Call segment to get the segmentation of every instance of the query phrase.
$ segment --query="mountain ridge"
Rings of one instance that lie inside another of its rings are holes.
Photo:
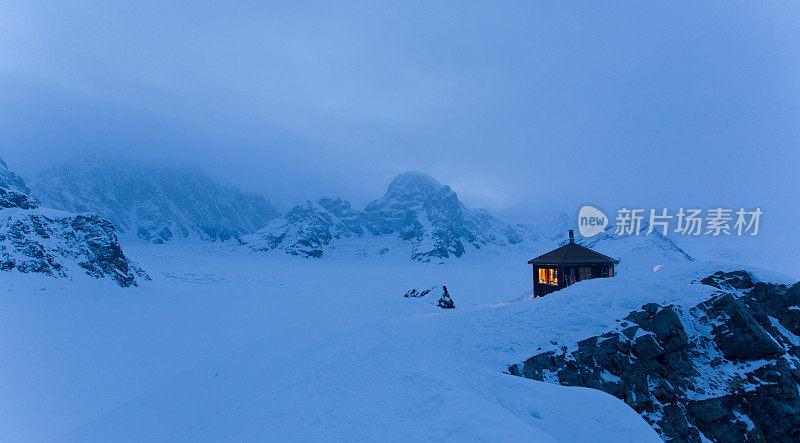
[[[55,166],[41,174],[32,187],[49,206],[75,212],[93,211],[112,221],[126,240],[136,239],[159,244],[177,241],[221,241],[237,239],[236,248],[253,252],[281,251],[287,254],[313,258],[342,254],[398,256],[421,262],[441,261],[471,255],[480,250],[493,250],[498,252],[523,251],[537,255],[566,241],[566,230],[572,228],[572,219],[565,212],[551,222],[538,225],[505,222],[486,210],[468,208],[451,187],[422,172],[409,171],[398,174],[389,182],[382,196],[357,209],[346,199],[327,196],[314,201],[308,200],[291,208],[282,217],[264,197],[221,183],[195,167],[164,166],[120,161],[87,160],[85,164],[68,163]],[[667,238],[655,235],[616,237],[608,231],[599,237],[580,240],[588,247],[596,247],[608,255],[641,254],[651,268],[665,260],[669,262],[692,260],[689,256]]]
[[[469,209],[460,202],[456,193],[448,185],[443,185],[427,174],[411,171],[398,175],[391,181],[382,197],[367,204],[363,210],[354,210],[349,202],[340,198],[324,197],[316,202],[308,201],[291,209],[286,215],[254,234],[245,237],[241,240],[257,251],[281,249],[290,254],[317,258],[336,246],[340,239],[373,236],[379,241],[374,253],[389,250],[388,242],[380,240],[396,239],[408,246],[412,260],[423,261],[460,257],[470,248],[479,249],[488,244],[506,246],[520,242],[520,236],[513,226],[494,218],[488,212]]]
[[[195,166],[169,166],[143,162],[96,159],[81,163],[71,162],[53,166],[39,175],[32,186],[43,202],[58,209],[76,212],[93,211],[111,220],[128,239],[135,238],[157,244],[179,240],[228,240],[257,230],[280,215],[263,196],[245,191],[214,179]]]
[[[397,250],[412,260],[426,262],[457,258],[478,250],[492,248],[527,251],[531,254],[540,253],[566,243],[568,229],[572,228],[573,219],[564,212],[551,221],[537,226],[501,221],[486,210],[468,208],[459,200],[456,192],[427,174],[409,171],[397,175],[389,184],[383,196],[366,204],[363,210],[355,210],[349,202],[340,198],[324,197],[315,202],[308,201],[291,209],[286,215],[275,220],[266,227],[241,239],[243,246],[257,252],[279,250],[288,254],[313,258],[348,250],[348,246],[359,244],[359,254],[383,255]],[[643,261],[645,267],[671,262],[691,261],[692,257],[663,235],[646,235],[615,236],[610,226],[601,236],[578,241],[591,248],[596,247],[613,255],[636,255],[637,261]]]

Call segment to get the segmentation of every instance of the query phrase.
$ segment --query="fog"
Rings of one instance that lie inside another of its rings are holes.
[[[619,207],[763,207],[765,235],[799,237],[787,231],[799,215],[797,173],[800,162],[800,7],[795,3],[734,2],[647,4],[639,2],[560,4],[525,2],[484,3],[270,2],[126,2],[0,2],[0,153],[13,168],[29,178],[60,160],[97,154],[163,162],[191,162],[245,189],[263,193],[283,211],[298,201],[330,195],[351,199],[356,206],[380,196],[393,174],[410,169],[423,171],[452,186],[467,205],[487,208],[511,219],[528,219],[593,203],[612,211]]]

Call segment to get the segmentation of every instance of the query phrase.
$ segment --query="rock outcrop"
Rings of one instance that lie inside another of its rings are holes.
[[[437,306],[443,309],[451,309],[455,308],[454,302],[452,299],[446,286],[442,286],[443,291],[441,296],[437,301]]]
[[[603,390],[621,399],[644,417],[666,440],[698,442],[706,439],[723,442],[748,441],[800,441],[800,283],[789,286],[754,281],[746,271],[718,272],[700,281],[719,290],[713,297],[695,306],[688,307],[648,304],[617,321],[619,327],[602,335],[588,338],[558,351],[543,352],[508,368],[511,374],[564,385],[588,387]]]
[[[23,180],[8,169],[5,163],[0,160],[0,270],[27,273],[39,273],[54,277],[70,277],[73,270],[78,268],[94,278],[110,278],[122,287],[137,286],[137,281],[149,278],[145,272],[128,260],[119,246],[113,224],[95,213],[75,214],[39,207]]]
[[[434,293],[434,294],[439,293],[439,297],[435,302],[430,298],[429,302],[442,309],[451,309],[455,308],[454,302],[449,293],[447,287],[443,285],[444,286],[436,286],[423,290],[411,289],[404,294],[404,298],[410,298],[421,299],[429,294]]]

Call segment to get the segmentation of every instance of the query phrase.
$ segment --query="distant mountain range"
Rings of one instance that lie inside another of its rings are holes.
[[[291,209],[285,216],[272,221],[268,226],[251,235],[243,237],[242,241],[254,250],[280,249],[290,254],[311,257],[320,257],[328,250],[345,248],[356,240],[372,239],[373,252],[377,254],[397,245],[408,249],[412,259],[422,261],[463,256],[469,250],[476,250],[488,245],[503,247],[519,244],[523,241],[525,226],[510,225],[495,218],[485,211],[469,209],[460,202],[456,194],[449,186],[443,185],[428,175],[416,172],[407,172],[394,177],[383,197],[368,204],[364,210],[354,210],[349,202],[338,198],[323,198],[316,202],[308,201]]]
[[[398,251],[414,260],[426,262],[459,257],[480,250],[508,251],[519,250],[537,255],[568,242],[567,231],[574,226],[574,219],[564,213],[547,223],[537,225],[511,224],[494,217],[487,211],[467,208],[449,186],[440,183],[428,175],[417,172],[407,172],[394,177],[383,197],[370,203],[362,210],[354,210],[349,202],[338,198],[323,198],[315,202],[308,201],[291,209],[285,216],[275,219],[267,226],[254,234],[243,236],[240,242],[246,247],[256,251],[281,250],[289,254],[311,257],[340,253],[363,255],[381,255]],[[595,238],[577,240],[582,244],[618,258],[625,257],[638,264],[652,267],[661,263],[688,261],[693,259],[667,238],[659,234],[616,236],[613,226]]]
[[[212,241],[237,239],[238,248],[248,251],[281,251],[288,254],[314,258],[340,254],[367,256],[388,254],[425,262],[457,258],[487,249],[496,251],[523,250],[537,255],[566,242],[567,229],[573,226],[574,220],[566,214],[542,225],[513,224],[502,221],[484,210],[467,208],[452,189],[426,174],[412,171],[399,174],[390,182],[384,195],[359,211],[344,199],[327,197],[297,205],[281,216],[264,197],[219,182],[196,168],[93,160],[59,165],[41,173],[31,186],[44,205],[73,212],[92,211],[112,221],[125,239],[138,239],[154,243],[181,241]],[[689,256],[667,238],[656,234],[624,237],[614,236],[610,227],[607,233],[593,239],[584,239],[581,243],[615,257],[639,255],[648,263],[691,260]]]
[[[135,238],[154,243],[161,243],[178,240],[228,240],[259,229],[280,215],[263,196],[243,191],[233,186],[218,182],[196,167],[171,167],[133,162],[92,160],[57,165],[40,174],[32,183],[33,190],[47,206],[74,212],[92,211],[114,222],[122,236]]]
[[[0,160],[0,270],[43,274],[55,277],[72,277],[74,272],[80,270],[94,278],[110,278],[123,287],[136,286],[138,281],[149,279],[146,274],[126,257],[118,243],[113,224],[96,214],[76,214],[40,207],[23,180],[9,169],[4,161]]]

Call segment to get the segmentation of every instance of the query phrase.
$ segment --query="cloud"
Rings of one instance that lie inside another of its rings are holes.
[[[0,148],[6,159],[31,174],[64,157],[87,151],[189,161],[287,206],[300,200],[334,193],[361,203],[380,195],[393,174],[408,169],[423,170],[450,184],[471,205],[500,209],[526,208],[530,212],[576,207],[582,204],[727,205],[782,204],[799,161],[797,121],[800,113],[800,62],[795,56],[800,40],[796,8],[735,2],[724,5],[680,5],[538,5],[526,2],[501,4],[406,2],[390,5],[367,2],[269,3],[138,2],[124,5],[94,1],[3,4],[0,8],[0,89]]]

